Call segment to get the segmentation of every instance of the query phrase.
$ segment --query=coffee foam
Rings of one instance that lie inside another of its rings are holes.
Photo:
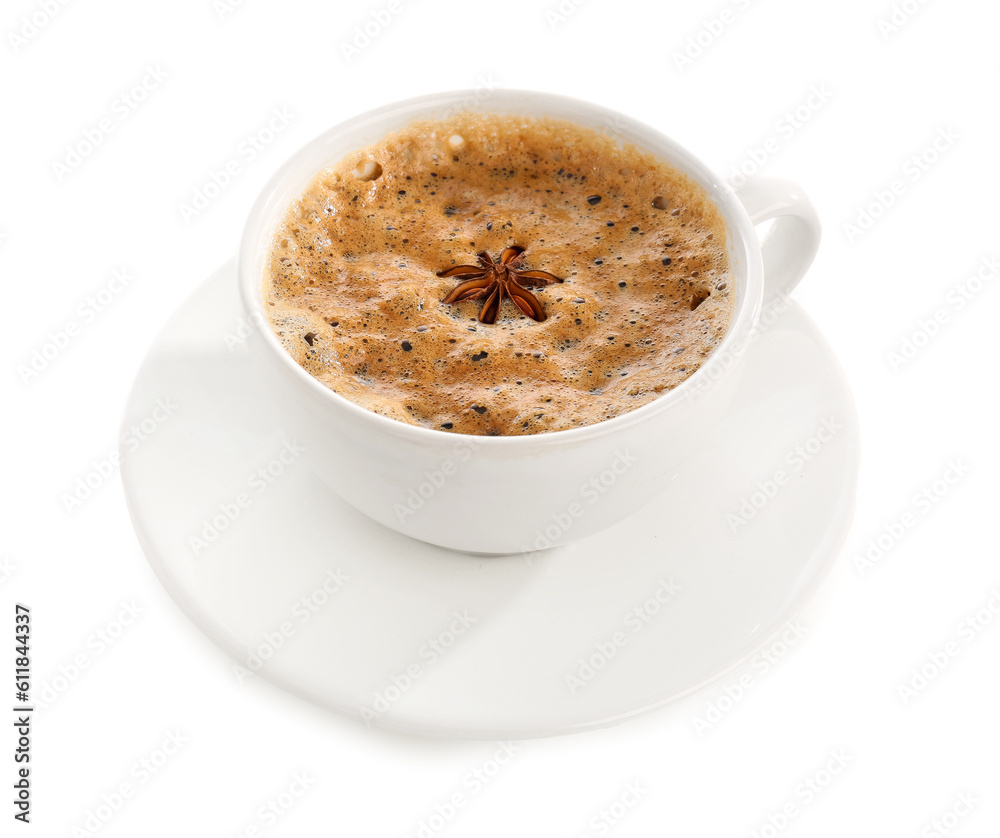
[[[268,320],[290,355],[308,372],[339,394],[377,413],[412,424],[470,434],[511,435],[561,430],[606,420],[650,402],[694,373],[724,337],[732,317],[732,288],[723,218],[700,186],[653,155],[563,120],[463,113],[442,122],[417,122],[319,172],[275,232],[264,288]],[[482,299],[445,306],[441,300],[461,281],[436,275],[458,264],[476,264],[480,250],[498,259],[505,246],[525,247],[523,268],[552,272],[566,282],[532,290],[548,314],[545,322],[530,321],[507,299],[494,326],[477,321]]]

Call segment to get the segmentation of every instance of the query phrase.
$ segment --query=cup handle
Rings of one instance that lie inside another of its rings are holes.
[[[765,294],[765,300],[780,296],[787,296],[799,282],[812,262],[818,249],[821,236],[821,223],[813,205],[796,183],[787,180],[764,177],[755,177],[748,180],[735,191],[755,226],[774,218],[776,223],[761,241]]]

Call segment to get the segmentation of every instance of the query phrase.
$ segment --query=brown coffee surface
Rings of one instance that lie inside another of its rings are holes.
[[[514,435],[562,430],[600,422],[647,404],[694,373],[723,338],[731,320],[732,302],[724,220],[701,186],[652,155],[598,132],[561,120],[463,113],[441,121],[416,122],[318,173],[275,232],[264,289],[270,325],[294,359],[323,384],[366,409],[411,424],[469,434]],[[441,302],[462,280],[437,274],[458,265],[475,265],[480,251],[497,261],[507,246],[524,247],[523,270],[545,270],[565,281],[532,290],[547,315],[541,323],[524,316],[507,298],[494,325],[478,321],[483,299],[447,304]]]

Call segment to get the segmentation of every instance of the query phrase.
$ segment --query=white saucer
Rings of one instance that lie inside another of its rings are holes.
[[[854,504],[859,446],[854,404],[836,360],[810,320],[794,302],[748,350],[735,405],[723,425],[705,430],[704,442],[665,494],[619,526],[572,545],[532,556],[475,557],[433,547],[376,525],[342,501],[309,473],[307,453],[297,454],[259,403],[248,357],[241,336],[232,262],[211,276],[181,307],[154,342],[131,392],[123,428],[145,427],[142,443],[123,445],[122,475],[132,520],[147,556],[166,588],[195,623],[241,664],[302,697],[365,722],[413,733],[478,738],[542,736],[607,725],[663,705],[725,674],[757,651],[794,615],[830,567],[847,535]],[[192,538],[208,541],[214,530],[218,536],[195,554]]]

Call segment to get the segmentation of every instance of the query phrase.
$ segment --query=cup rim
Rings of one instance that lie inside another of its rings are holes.
[[[261,246],[255,228],[302,159],[309,157],[341,136],[357,132],[367,124],[395,112],[395,131],[420,118],[432,118],[434,110],[479,100],[479,89],[463,89],[433,93],[388,103],[356,115],[326,129],[290,155],[271,176],[252,205],[243,228],[236,261],[237,280],[244,313],[250,318],[270,353],[310,395],[371,426],[374,430],[421,444],[453,443],[458,439],[474,439],[477,445],[494,447],[568,444],[606,435],[646,421],[688,400],[716,369],[715,383],[728,375],[734,365],[724,366],[723,358],[740,356],[757,319],[764,295],[763,272],[759,242],[748,214],[733,188],[691,152],[659,130],[621,112],[574,97],[540,91],[500,88],[491,90],[479,112],[534,116],[546,113],[546,108],[579,111],[579,116],[558,116],[590,128],[590,123],[612,124],[628,128],[628,142],[661,158],[696,181],[707,192],[726,222],[730,264],[738,251],[745,267],[743,296],[736,301],[730,325],[722,341],[695,372],[670,391],[641,406],[612,418],[573,428],[522,435],[461,434],[411,424],[379,414],[357,404],[324,385],[294,360],[270,327],[264,310],[263,279],[249,271],[254,249]]]

